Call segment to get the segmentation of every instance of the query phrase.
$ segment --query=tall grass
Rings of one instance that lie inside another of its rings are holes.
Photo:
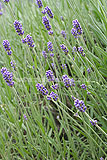
[[[8,86],[3,79],[2,74],[0,74],[0,158],[4,160],[17,160],[21,159],[28,160],[75,160],[98,160],[102,157],[107,160],[107,87],[107,18],[107,4],[106,0],[60,0],[44,0],[43,3],[44,7],[49,6],[54,14],[54,19],[49,19],[53,32],[53,36],[49,36],[47,31],[42,23],[43,14],[34,1],[27,0],[23,1],[19,0],[11,0],[7,5],[2,1],[4,7],[3,14],[0,18],[0,68],[7,67],[9,71],[13,71],[15,84],[12,88]],[[47,81],[45,73],[49,69],[53,70],[55,76],[58,80],[59,88],[57,92],[59,99],[58,101],[48,101],[46,97],[41,95],[37,90],[35,84],[41,83],[51,92],[51,82]],[[22,24],[24,32],[24,35],[30,34],[34,41],[35,45],[34,49],[31,49],[26,45],[21,42],[21,37],[16,34],[13,24],[15,20],[19,20]],[[78,40],[73,37],[71,33],[72,25],[72,21],[77,18],[83,30],[83,34]],[[72,96],[83,100],[87,108],[85,113],[78,112],[78,116],[75,116],[76,110]],[[42,54],[43,49],[47,51],[47,42],[49,41],[53,42],[54,56],[53,58],[49,56],[46,60]],[[62,81],[62,75],[66,74],[75,80],[75,86],[68,89],[65,87]],[[3,47],[2,43],[5,39],[9,40],[12,50],[12,55],[8,56]],[[74,59],[73,61],[72,48],[75,46],[82,46],[86,55],[84,58],[78,52],[74,54]],[[67,47],[70,53],[66,56],[59,46],[64,43]],[[87,91],[81,89],[80,85],[85,83],[87,85],[87,89],[91,94],[87,96]],[[16,72],[11,68],[10,61],[15,59],[16,65]],[[91,119],[96,119],[99,123],[96,125],[92,126],[90,122]],[[67,34],[67,39],[64,39],[61,34],[61,30],[65,30]],[[61,64],[65,64],[65,62],[67,66],[66,70],[61,68]],[[91,70],[90,74],[86,73],[89,67]],[[52,67],[51,63],[54,63],[54,70]],[[64,21],[60,20],[63,15]],[[26,114],[27,120],[23,119]]]

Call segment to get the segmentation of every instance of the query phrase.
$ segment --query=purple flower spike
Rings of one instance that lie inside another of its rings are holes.
[[[84,50],[81,46],[79,47],[78,48],[78,52],[83,56],[85,56]]]
[[[72,34],[75,38],[79,38],[77,37],[82,34],[82,29],[80,25],[80,24],[77,19],[72,21],[73,23],[73,27],[71,31]]]
[[[43,51],[42,53],[45,59],[47,58],[47,54],[46,51]]]
[[[45,15],[46,14],[46,10],[45,9],[41,12]]]
[[[49,31],[48,33],[49,35],[53,35],[53,31]]]
[[[27,120],[28,120],[26,115],[24,115],[24,119]]]
[[[55,101],[59,100],[58,99],[58,95],[56,93],[52,92],[51,91],[50,95],[47,96],[47,100],[52,100],[53,99]]]
[[[48,51],[53,51],[53,46],[52,42],[49,41],[47,44],[48,46]]]
[[[24,31],[22,31],[22,26],[20,22],[16,20],[15,19],[14,25],[15,29],[18,34],[19,35],[23,35],[24,33]]]
[[[76,38],[78,38],[77,30],[73,28],[72,27],[71,34]]]
[[[67,65],[66,64],[62,64],[61,68],[62,66],[62,70],[63,69],[67,68]]]
[[[11,61],[10,63],[12,68],[16,71],[16,65],[15,61]]]
[[[92,71],[91,70],[89,67],[87,70],[88,74]]]
[[[2,75],[4,79],[8,86],[12,87],[14,84],[13,78],[13,74],[8,71],[6,67],[3,67],[1,70]]]
[[[71,80],[67,75],[63,75],[62,78],[63,81],[65,86],[68,88],[71,87]]]
[[[42,16],[43,23],[45,27],[48,31],[51,30],[51,26],[49,22],[49,21],[45,15],[43,18]]]
[[[28,35],[23,39],[22,40],[23,43],[27,43],[29,47],[33,48],[34,46],[34,42],[32,38],[32,36]]]
[[[36,2],[39,8],[42,8],[43,6],[42,1],[40,0],[36,0]]]
[[[50,8],[48,7],[49,6],[45,7],[45,9],[47,13],[50,18],[53,18],[53,14]]]
[[[83,112],[85,112],[86,108],[87,109],[83,101],[82,100],[76,99],[74,102],[75,107],[80,111]]]
[[[61,33],[64,38],[65,40],[66,38],[66,34],[64,30],[62,30]]]
[[[58,84],[53,85],[51,87],[55,90],[57,90],[59,88]]]
[[[8,0],[4,0],[5,3],[8,3],[10,1]]]
[[[46,76],[49,82],[50,81],[54,81],[54,76],[52,71],[51,70],[47,70],[49,71],[46,71]]]
[[[11,50],[10,44],[8,40],[4,40],[3,42],[3,46],[8,55],[11,55],[12,51]]]
[[[82,89],[87,90],[87,86],[84,84],[81,85]]]
[[[60,45],[60,46],[63,51],[64,51],[67,56],[68,53],[68,48],[63,44]]]
[[[38,83],[36,85],[37,90],[40,91],[41,94],[43,95],[47,95],[48,93],[48,91],[42,84]]]
[[[53,57],[54,57],[54,53],[50,53],[50,56]]]
[[[97,120],[90,120],[90,121],[92,125],[96,125],[97,124]]]

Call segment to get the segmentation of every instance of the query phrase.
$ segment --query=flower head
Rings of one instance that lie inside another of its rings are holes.
[[[62,64],[61,68],[62,66],[62,70],[63,69],[67,68],[67,65],[66,64]]]
[[[42,51],[42,53],[45,59],[47,58],[47,54],[46,51]]]
[[[14,60],[10,62],[12,68],[16,71],[16,64]]]
[[[55,84],[51,86],[54,90],[57,90],[59,88],[58,84]]]
[[[41,12],[45,15],[46,14],[46,10],[45,9]]]
[[[14,84],[13,78],[13,74],[8,71],[6,67],[3,67],[1,70],[2,75],[4,79],[8,86],[12,87]]]
[[[63,81],[65,86],[68,88],[71,87],[71,80],[67,75],[63,75],[62,78]]]
[[[19,35],[23,35],[24,33],[23,29],[22,31],[22,26],[20,22],[16,20],[15,19],[14,25],[15,29],[18,34]]]
[[[83,112],[85,112],[86,108],[87,109],[83,101],[82,100],[76,99],[74,102],[75,107],[80,111]]]
[[[49,82],[50,81],[54,81],[54,76],[52,71],[51,70],[47,70],[49,71],[46,71],[46,76]]]
[[[53,35],[53,31],[52,30],[48,32],[49,35]]]
[[[82,29],[80,25],[80,24],[77,19],[72,21],[73,25],[73,27],[71,31],[72,35],[76,38],[78,38],[78,36],[82,34]]]
[[[97,120],[90,120],[90,121],[92,125],[96,125],[97,124]]]
[[[50,18],[53,18],[53,14],[50,8],[48,7],[49,6],[45,7],[45,9],[47,13]]]
[[[8,40],[3,40],[3,46],[8,55],[11,55],[12,51],[11,50],[10,44]]]
[[[83,56],[85,56],[84,50],[81,46],[79,47],[78,48],[78,52]]]
[[[47,30],[51,30],[51,26],[49,22],[49,21],[45,15],[43,18],[42,16],[43,23],[45,27]]]
[[[61,32],[61,33],[64,38],[65,40],[66,38],[66,33],[63,29]]]
[[[48,46],[48,51],[53,51],[53,46],[52,42],[49,41],[47,44]]]
[[[67,56],[68,53],[68,48],[63,44],[60,45],[60,46],[63,51],[64,51]]]
[[[47,96],[47,100],[52,100],[53,99],[55,101],[59,100],[58,99],[58,95],[56,93],[52,92],[51,91],[50,95]]]
[[[28,120],[26,115],[24,113],[24,119],[27,120]]]
[[[89,67],[87,70],[88,74],[92,71],[91,70]]]
[[[48,91],[42,84],[38,83],[36,85],[37,90],[40,91],[41,94],[43,95],[47,95],[48,93]]]
[[[23,39],[22,40],[23,43],[27,43],[29,47],[33,48],[34,46],[34,42],[32,38],[32,36],[28,35]]]
[[[82,89],[87,90],[87,86],[84,84],[81,85]]]
[[[40,0],[36,0],[36,2],[39,8],[42,8],[43,6],[42,1]]]
[[[10,1],[8,0],[4,0],[5,3],[8,3]]]

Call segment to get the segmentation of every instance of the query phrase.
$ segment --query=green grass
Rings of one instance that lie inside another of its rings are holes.
[[[0,76],[0,159],[7,160],[74,160],[100,160],[100,156],[107,160],[107,4],[106,0],[53,0],[42,0],[44,7],[49,6],[54,14],[54,18],[52,19],[48,18],[52,27],[54,33],[53,36],[49,36],[47,31],[42,23],[42,9],[39,9],[34,1],[27,0],[23,1],[19,0],[12,0],[6,5],[2,0],[4,7],[3,14],[0,18],[0,68],[7,67],[9,71],[12,71],[14,75],[14,87],[8,87],[3,78],[1,73]],[[53,70],[55,76],[58,80],[59,88],[57,92],[59,99],[58,101],[48,101],[46,97],[40,95],[35,86],[37,83],[41,83],[51,92],[51,82],[47,81],[45,74],[48,69]],[[24,37],[28,34],[30,34],[34,41],[35,45],[34,49],[31,49],[20,41],[23,37],[18,36],[14,28],[13,22],[18,19],[22,24],[24,32]],[[71,33],[72,25],[72,21],[77,18],[83,30],[83,34],[78,40],[73,37]],[[79,116],[78,117],[74,116],[77,111],[74,105],[74,101],[72,100],[72,96],[84,101],[87,108],[85,113],[78,112]],[[43,50],[47,49],[47,42],[52,41],[55,55],[54,58],[49,57],[45,60],[42,54]],[[68,89],[64,86],[61,76],[66,74],[75,80],[75,87]],[[74,56],[74,61],[73,59],[72,50],[73,46],[82,46],[86,55],[84,58],[77,52]],[[3,47],[2,43],[5,39],[9,40],[12,50],[12,55],[8,56]],[[67,56],[63,53],[60,47],[63,43],[67,46],[69,53]],[[17,70],[15,71],[11,68],[10,61],[15,59]],[[91,94],[87,96],[87,91],[81,89],[80,85],[84,83],[87,85],[87,89]],[[96,126],[92,126],[90,122],[91,119],[97,119],[98,123]],[[61,34],[61,30],[65,30],[67,34],[67,40],[64,39]],[[68,67],[64,70],[61,69],[61,65],[66,63]],[[91,68],[91,73],[87,75],[87,68]],[[24,118],[24,113],[28,117],[26,122]],[[51,63],[54,63],[55,68],[52,69]],[[64,21],[60,20],[63,15]]]

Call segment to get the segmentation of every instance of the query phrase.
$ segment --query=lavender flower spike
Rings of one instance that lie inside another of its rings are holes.
[[[3,67],[1,70],[2,75],[4,79],[8,86],[12,87],[14,84],[13,78],[13,74],[8,71],[6,67]]]
[[[46,71],[46,76],[49,82],[50,81],[54,81],[54,76],[52,71],[51,70],[47,70],[49,71]]]
[[[12,51],[11,50],[10,44],[8,40],[4,40],[3,42],[3,46],[8,55],[11,55]]]
[[[68,48],[63,44],[59,46],[61,47],[61,48],[65,53],[67,56],[68,52]]]
[[[52,42],[49,41],[47,44],[48,46],[48,51],[53,51],[53,46]]]
[[[56,93],[52,92],[51,91],[50,95],[47,96],[47,100],[52,100],[53,99],[55,101],[59,100],[58,99],[58,95]]]
[[[16,65],[15,61],[11,61],[10,63],[12,68],[16,71]]]
[[[64,38],[65,40],[66,38],[66,34],[64,30],[62,30],[61,33]]]
[[[35,0],[38,2],[36,2],[39,8],[42,8],[43,6],[42,1],[40,0]]]
[[[53,14],[50,8],[48,7],[49,6],[45,7],[45,9],[47,13],[50,18],[53,18]]]
[[[71,87],[71,80],[67,75],[63,75],[62,78],[63,81],[65,86],[68,88]]]
[[[43,23],[45,27],[48,31],[51,30],[51,26],[49,22],[49,21],[45,15],[43,18],[42,16]]]
[[[10,1],[8,0],[4,0],[4,2],[8,3]]]
[[[47,95],[48,93],[48,91],[42,84],[38,83],[36,85],[37,90],[40,91],[41,94],[43,95]]]
[[[15,29],[18,34],[19,35],[23,35],[24,33],[24,31],[22,31],[22,26],[20,22],[16,20],[15,19],[14,25]]]
[[[86,108],[87,109],[83,101],[82,100],[76,99],[74,102],[75,107],[80,111],[83,112],[85,112]]]

